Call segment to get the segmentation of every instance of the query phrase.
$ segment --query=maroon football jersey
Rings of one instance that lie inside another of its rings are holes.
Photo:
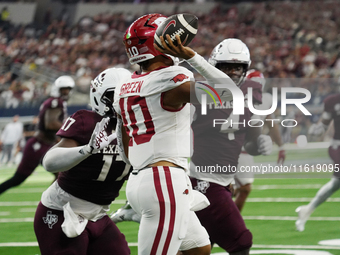
[[[40,107],[39,114],[39,120],[38,129],[42,131],[46,131],[45,122],[45,114],[48,109],[52,109],[59,108],[63,109],[62,113],[59,117],[59,121],[63,123],[64,119],[67,115],[67,102],[64,101],[60,98],[50,97],[44,101]]]
[[[119,191],[123,184],[128,173],[129,169],[125,170],[126,166],[124,162],[120,158],[116,146],[117,142],[116,138],[109,146],[105,148],[99,153],[92,155],[68,171],[60,172],[58,178],[58,183],[63,190],[79,198],[101,205],[105,205],[109,204],[119,195]],[[68,118],[61,129],[56,133],[63,138],[69,138],[77,141],[81,145],[87,145],[97,122],[101,121],[102,117],[94,112],[86,110],[79,110]],[[107,129],[107,133],[110,134],[115,126],[114,120],[111,120]]]
[[[333,139],[340,140],[340,94],[334,94],[336,95],[331,95],[327,97],[324,101],[324,111],[331,113],[334,123],[334,130],[335,130]]]
[[[233,106],[232,102],[223,102],[222,107],[218,102],[215,107],[214,103],[208,104],[206,115],[201,115],[200,111],[196,111],[197,117],[192,123],[192,127],[194,135],[194,153],[191,159],[194,164],[201,167],[216,166],[217,164],[220,166],[233,166],[237,167],[240,153],[246,137],[246,132],[249,127],[248,122],[253,115],[246,106],[244,110],[244,115],[232,115]],[[254,81],[246,80],[240,87],[245,96],[246,95],[248,86],[253,88],[253,104],[260,104],[262,101],[262,85]],[[213,127],[214,119],[220,119],[219,123],[225,121],[229,122],[225,125],[218,124]],[[232,119],[233,127],[228,127]],[[199,105],[196,109],[200,109]],[[243,123],[237,125],[236,123]],[[255,123],[250,124],[255,125]]]

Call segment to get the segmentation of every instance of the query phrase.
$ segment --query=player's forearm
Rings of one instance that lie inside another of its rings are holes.
[[[224,92],[226,87],[227,88],[233,87],[237,86],[235,84],[229,76],[220,70],[208,63],[203,57],[196,53],[195,56],[190,59],[186,60],[190,65],[194,68],[206,79],[210,86],[216,88],[216,85],[220,85],[223,84],[225,88],[224,87]]]
[[[270,136],[275,143],[280,147],[284,145],[283,144],[280,133],[279,126],[275,124],[274,123],[274,127],[270,126],[270,128],[269,132]]]
[[[76,147],[67,148],[61,147],[55,147],[49,150],[45,155],[42,163],[45,169],[48,171],[53,173],[66,171],[72,168],[87,158],[91,155],[90,151],[88,151],[86,146],[78,146]]]
[[[62,127],[63,123],[59,121],[50,121],[52,122],[45,123],[45,128],[48,130],[52,130],[57,132],[61,127]]]
[[[121,157],[125,163],[130,164],[128,157],[128,141],[127,139],[129,138],[125,131],[120,115],[119,117],[118,115],[117,120],[116,132],[117,136],[117,144],[119,153]]]

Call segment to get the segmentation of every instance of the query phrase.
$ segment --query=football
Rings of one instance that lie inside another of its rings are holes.
[[[159,48],[163,48],[160,40],[160,36],[164,37],[166,43],[168,44],[166,37],[167,33],[176,47],[177,46],[176,35],[179,34],[180,38],[183,45],[186,46],[191,42],[197,33],[198,23],[198,18],[194,15],[185,13],[183,14],[176,14],[169,17],[162,22],[158,27],[155,33],[154,37],[154,41]]]

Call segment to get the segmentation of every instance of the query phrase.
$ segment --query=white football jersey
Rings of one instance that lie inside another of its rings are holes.
[[[134,169],[141,169],[150,164],[163,160],[169,161],[186,169],[188,168],[188,159],[190,156],[190,104],[186,104],[181,108],[177,110],[167,110],[163,105],[163,93],[193,79],[193,73],[186,68],[179,66],[169,66],[171,67],[160,68],[148,73],[139,75],[134,74],[128,80],[116,87],[115,94],[114,107],[118,114],[122,116],[123,122],[131,139],[129,145],[129,160]]]

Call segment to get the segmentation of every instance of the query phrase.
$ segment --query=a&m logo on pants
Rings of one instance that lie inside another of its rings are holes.
[[[52,226],[56,223],[58,222],[58,216],[54,214],[52,214],[52,211],[47,211],[47,213],[46,217],[43,217],[43,220],[45,224],[48,224],[48,226],[51,230],[52,228]]]

